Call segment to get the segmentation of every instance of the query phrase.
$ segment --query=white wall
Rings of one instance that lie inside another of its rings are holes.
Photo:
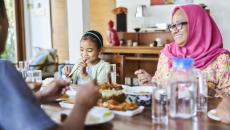
[[[133,32],[133,28],[138,27],[146,27],[155,25],[157,23],[170,23],[171,12],[175,5],[160,5],[150,6],[150,0],[117,0],[116,7],[123,6],[127,8],[128,8],[127,21],[127,27],[128,31]],[[218,1],[218,2],[214,0],[194,0],[194,3],[204,3],[207,5],[211,12],[211,16],[213,16],[213,17],[220,29],[223,37],[224,44],[224,48],[230,50],[230,28],[229,24],[230,20],[229,13],[230,15],[230,11],[229,4],[230,6],[230,1]],[[137,5],[141,5],[142,4],[147,6],[147,8],[148,16],[143,18],[135,18],[135,14]]]
[[[69,54],[70,60],[69,58],[70,63],[75,63],[78,58],[80,58],[80,41],[81,37],[84,33],[86,31],[89,29],[89,15],[88,11],[89,1],[87,0],[68,0],[67,3],[68,21],[68,26],[69,44]]]

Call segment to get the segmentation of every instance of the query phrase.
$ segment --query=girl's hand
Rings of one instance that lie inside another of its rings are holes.
[[[72,68],[69,66],[64,66],[62,70],[62,74],[68,76],[71,72]]]
[[[86,60],[83,60],[78,64],[77,69],[80,73],[81,76],[83,77],[87,76],[87,72],[86,69],[87,65]]]

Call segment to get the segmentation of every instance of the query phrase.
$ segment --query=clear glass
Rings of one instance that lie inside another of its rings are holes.
[[[27,76],[27,72],[29,69],[29,62],[25,61],[20,61],[19,60],[18,69],[22,75],[23,78],[25,79]]]
[[[197,69],[194,69],[195,74],[198,76],[197,79],[198,83],[197,81],[198,85],[197,94],[197,112],[205,112],[206,114],[207,110],[208,96],[208,92],[207,83],[206,76],[202,74],[203,73],[199,70]]]
[[[158,124],[168,124],[168,96],[166,88],[160,87],[158,87],[153,90],[152,99],[152,119],[153,123]]]
[[[192,71],[192,69],[175,69],[172,74],[172,78],[170,84],[170,104],[169,115],[173,118],[181,118],[186,119],[194,117],[196,114],[196,104],[197,90],[197,86],[196,77]]]
[[[116,64],[111,64],[111,70],[110,74],[111,78],[111,83],[116,84],[117,83],[117,79],[116,75],[117,77],[116,68]]]
[[[26,72],[28,73],[27,74],[26,81],[29,82],[36,83],[34,82],[41,83],[42,83],[42,74],[41,70],[30,70]]]
[[[133,78],[132,81],[132,85],[137,86],[139,85],[138,78]]]
[[[125,77],[125,85],[127,85],[131,86],[132,82],[131,84],[131,77]]]

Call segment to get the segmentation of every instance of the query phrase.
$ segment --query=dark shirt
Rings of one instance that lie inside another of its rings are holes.
[[[19,72],[16,69],[10,62],[2,60],[0,60],[0,130],[44,130],[55,127],[56,125],[46,114],[41,108],[40,105],[35,98]]]

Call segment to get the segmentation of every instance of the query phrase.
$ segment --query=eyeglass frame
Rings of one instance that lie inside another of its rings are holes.
[[[171,33],[172,32],[176,29],[178,30],[182,30],[183,26],[189,23],[186,21],[182,21],[184,22],[180,22],[175,24],[170,24],[168,25],[168,29]]]

